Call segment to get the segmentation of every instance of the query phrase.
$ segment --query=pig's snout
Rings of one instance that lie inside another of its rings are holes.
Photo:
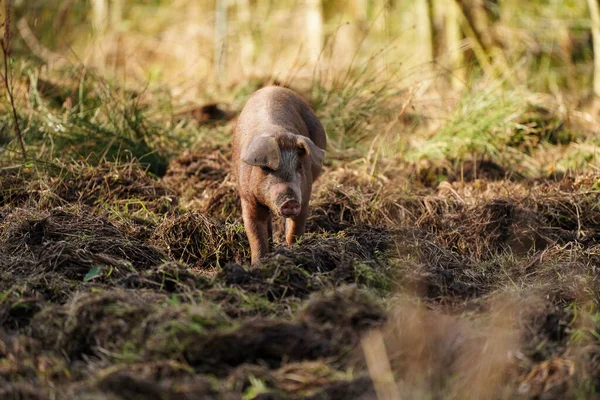
[[[280,210],[282,216],[287,217],[285,218],[297,216],[300,212],[301,208],[301,206],[299,202],[294,200],[287,200],[281,205]]]
[[[299,188],[289,184],[290,183],[281,183],[272,186],[271,191],[271,208],[275,214],[277,213],[286,218],[294,217],[300,214],[302,198]]]

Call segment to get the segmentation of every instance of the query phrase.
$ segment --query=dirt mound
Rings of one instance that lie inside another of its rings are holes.
[[[401,183],[390,185],[390,180],[383,175],[374,178],[362,172],[347,168],[340,168],[334,171],[326,171],[324,177],[320,177],[311,200],[311,214],[307,223],[309,230],[319,232],[336,232],[358,224],[363,224],[371,226],[397,226],[399,221],[404,218],[406,211],[401,203],[405,197],[402,189]]]
[[[116,290],[99,293],[89,293],[76,295],[65,305],[58,307],[50,307],[45,309],[36,316],[32,324],[32,336],[42,342],[46,348],[53,349],[66,354],[73,360],[78,360],[91,355],[102,357],[122,348],[125,342],[129,341],[133,330],[154,310],[153,305],[160,301],[164,301],[164,295],[149,293]]]
[[[229,121],[234,117],[234,113],[225,110],[224,107],[216,103],[211,103],[200,106],[192,107],[179,111],[175,116],[175,120],[180,121],[184,119],[190,119],[195,121],[199,125],[209,125]]]
[[[166,215],[162,222],[156,228],[153,239],[156,244],[160,247],[166,248],[172,258],[191,265],[196,265],[203,268],[213,266],[218,266],[237,259],[241,261],[245,255],[245,250],[248,246],[246,237],[241,230],[215,219],[209,218],[203,214],[195,211],[187,211]]]
[[[165,212],[176,206],[175,193],[151,177],[136,161],[118,164],[103,162],[93,166],[83,163],[43,165],[36,170],[23,169],[7,170],[0,180],[0,207],[9,205],[15,207],[27,205],[38,208],[50,208],[75,203],[85,204],[91,206],[103,206],[108,204],[112,207],[132,212],[143,210],[155,212]]]
[[[276,321],[269,319],[250,319],[238,327],[215,330],[177,330],[171,340],[184,346],[178,349],[188,364],[198,370],[215,374],[225,374],[233,367],[248,363],[253,364],[258,362],[271,368],[279,368],[283,361],[294,361],[311,360],[331,356],[338,353],[341,347],[356,345],[360,332],[372,326],[380,325],[386,316],[381,309],[370,297],[358,294],[356,288],[347,288],[337,293],[313,298],[306,309],[294,321]],[[162,355],[164,351],[173,352],[172,346],[162,348],[148,345],[148,355],[153,358]],[[326,311],[332,308],[338,308],[340,299],[349,306],[337,312]],[[158,341],[150,337],[148,343],[166,343],[162,339]],[[327,324],[323,324],[322,318],[326,313],[329,318]]]
[[[148,270],[155,270],[169,257],[161,250],[129,236],[103,214],[96,215],[88,206],[77,205],[43,211],[28,209],[14,209],[0,224],[0,263],[2,267],[0,274],[0,288],[5,294],[3,307],[9,307],[7,324],[19,326],[28,324],[33,310],[43,305],[45,301],[63,303],[79,290],[89,290],[112,282],[127,279],[130,275],[146,276]],[[165,281],[164,276],[154,276],[158,286]],[[26,313],[20,316],[14,313]]]
[[[345,283],[361,283],[377,289],[390,290],[390,264],[375,261],[375,254],[385,254],[392,239],[392,233],[376,229],[354,231],[350,230],[340,232],[337,236],[325,238],[312,235],[306,237],[291,250],[281,246],[252,268],[246,269],[238,264],[227,264],[218,275],[219,280],[228,285],[241,288],[251,293],[264,293],[270,301],[280,301],[288,297],[304,298],[313,292]]]
[[[0,170],[0,209],[6,206],[23,204],[29,197],[29,192],[27,189],[28,183],[32,181],[35,175],[30,171],[19,168],[18,169],[8,170]]]
[[[211,377],[221,377],[231,382],[243,379],[238,368],[264,368],[264,376],[270,376],[271,386],[289,393],[344,391],[333,384],[341,378],[331,370],[319,381],[293,384],[289,380],[292,373],[305,373],[314,368],[310,362],[345,352],[357,345],[361,333],[370,327],[382,325],[385,318],[383,310],[373,299],[354,288],[348,287],[332,293],[315,296],[297,317],[289,321],[279,321],[268,318],[231,320],[214,304],[167,303],[167,296],[150,292],[126,290],[112,290],[95,293],[80,293],[63,305],[48,305],[36,312],[30,327],[23,330],[28,336],[13,335],[1,339],[2,356],[8,358],[13,383],[28,379],[27,365],[33,365],[33,374],[39,374],[44,367],[54,372],[46,375],[46,381],[68,390],[64,383],[79,383],[80,390],[87,387],[88,392],[115,393],[123,386],[151,397],[202,394],[232,395],[239,392],[218,384]],[[369,391],[368,381],[353,385],[353,392]],[[128,353],[136,363],[122,363]],[[246,384],[239,383],[239,390],[247,390]],[[65,369],[78,371],[70,374],[64,374]],[[182,359],[183,364],[169,360]],[[32,387],[32,393],[42,393]],[[13,392],[21,387],[12,386]],[[322,364],[325,369],[331,368],[326,364]]]
[[[208,215],[225,219],[232,217],[237,219],[241,218],[241,207],[235,186],[231,175],[230,156],[230,147],[213,147],[192,152],[186,151],[170,162],[166,175],[162,179],[165,185],[173,190],[181,196],[181,201],[190,207]]]
[[[62,168],[61,178],[57,180],[55,191],[59,197],[69,202],[82,202],[89,205],[101,205],[107,203],[132,212],[143,209],[161,213],[173,208],[176,204],[176,199],[173,192],[150,176],[135,162],[117,164],[104,162],[96,166],[90,167],[85,164],[74,164]]]
[[[159,250],[127,237],[123,232],[104,215],[95,215],[87,207],[76,206],[63,208],[61,207],[41,212],[18,208],[3,220],[0,242],[7,258],[17,258],[20,263],[24,260],[36,262],[38,267],[49,271],[64,270],[75,270],[69,273],[83,272],[82,266],[94,264],[98,264],[125,269],[129,265],[136,269],[144,269],[157,264],[167,257]]]

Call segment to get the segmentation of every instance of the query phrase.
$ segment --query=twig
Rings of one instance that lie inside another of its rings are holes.
[[[506,59],[501,51],[494,46],[489,49],[482,38],[482,34],[477,29],[474,22],[464,8],[464,3],[459,0],[455,0],[458,10],[463,21],[462,27],[465,35],[469,40],[474,54],[485,74],[494,78],[503,78],[511,84],[516,86],[516,81],[511,73],[511,69]],[[490,59],[496,62],[490,62]],[[502,64],[497,67],[498,63]]]
[[[361,339],[361,344],[367,365],[367,367],[375,388],[377,399],[382,400],[400,400],[400,396],[394,378],[384,341],[382,333],[377,330],[373,330]]]
[[[27,155],[23,136],[20,127],[13,94],[13,89],[9,81],[9,68],[8,61],[10,54],[10,28],[11,6],[12,0],[5,0],[5,18],[1,27],[4,27],[4,34],[0,41],[4,60],[3,64],[4,68],[3,79],[4,83],[11,105],[15,128],[16,136],[18,137],[24,160],[27,159]]]
[[[41,44],[29,26],[26,19],[23,16],[17,23],[17,28],[23,40],[32,53],[34,54],[47,64],[57,66],[65,66],[68,62],[65,58],[45,47]]]

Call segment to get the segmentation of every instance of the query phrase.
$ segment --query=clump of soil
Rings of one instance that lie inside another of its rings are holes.
[[[94,207],[108,205],[120,208],[129,212],[133,212],[144,209],[154,212],[165,212],[177,205],[174,192],[159,183],[144,170],[139,163],[133,161],[119,164],[104,161],[94,166],[83,163],[60,164],[49,167],[47,171],[23,169],[16,169],[3,172],[0,181],[0,206],[11,206],[16,207],[29,205],[38,209],[62,206],[75,203],[84,204]]]
[[[155,212],[163,213],[173,208],[176,204],[176,199],[173,192],[150,176],[135,162],[126,163],[115,166],[115,164],[105,162],[93,167],[89,167],[84,164],[77,164],[63,168],[61,178],[57,180],[56,193],[59,197],[69,202],[81,202],[91,205],[101,205],[105,203],[119,206],[130,212],[143,208]]]
[[[191,265],[195,265],[203,268],[221,265],[237,259],[241,260],[244,255],[244,249],[248,247],[246,237],[237,226],[229,225],[217,220],[207,217],[203,214],[195,211],[187,211],[166,215],[162,222],[157,226],[153,239],[158,246],[166,249],[171,258]]]
[[[10,205],[15,205],[24,203],[29,198],[29,192],[27,189],[28,182],[32,181],[33,175],[30,171],[19,169],[11,170],[0,171],[0,208]]]
[[[50,271],[61,271],[73,278],[81,277],[87,265],[105,265],[122,269],[143,269],[160,263],[166,256],[158,249],[147,245],[142,242],[126,237],[124,233],[104,215],[94,215],[92,211],[84,206],[63,207],[41,212],[25,209],[17,209],[3,220],[0,238],[1,250],[8,259],[22,264],[26,261],[34,265],[33,271],[28,268],[29,273],[37,270]],[[15,271],[25,266],[15,265]]]
[[[84,293],[74,296],[67,304],[57,307],[50,307],[45,309],[37,315],[32,323],[32,336],[42,342],[45,348],[52,348],[60,352],[65,352],[71,360],[77,360],[91,355],[100,357],[122,349],[125,344],[132,339],[131,334],[138,325],[155,310],[156,304],[165,300],[165,296],[161,294],[115,290],[98,293]]]
[[[199,152],[185,151],[171,162],[166,174],[162,179],[165,185],[173,189],[189,207],[211,216],[227,219],[231,217],[240,218],[241,207],[234,182],[230,173],[231,169],[230,162],[230,148],[226,147],[205,148]]]

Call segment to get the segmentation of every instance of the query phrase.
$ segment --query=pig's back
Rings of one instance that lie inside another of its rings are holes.
[[[326,143],[326,137],[323,127],[307,102],[290,89],[276,86],[270,86],[261,89],[254,93],[245,106],[238,120],[238,125],[241,121],[243,129],[256,132],[250,135],[250,139],[256,134],[264,134],[276,128],[300,135],[308,137],[320,148],[325,149]]]

